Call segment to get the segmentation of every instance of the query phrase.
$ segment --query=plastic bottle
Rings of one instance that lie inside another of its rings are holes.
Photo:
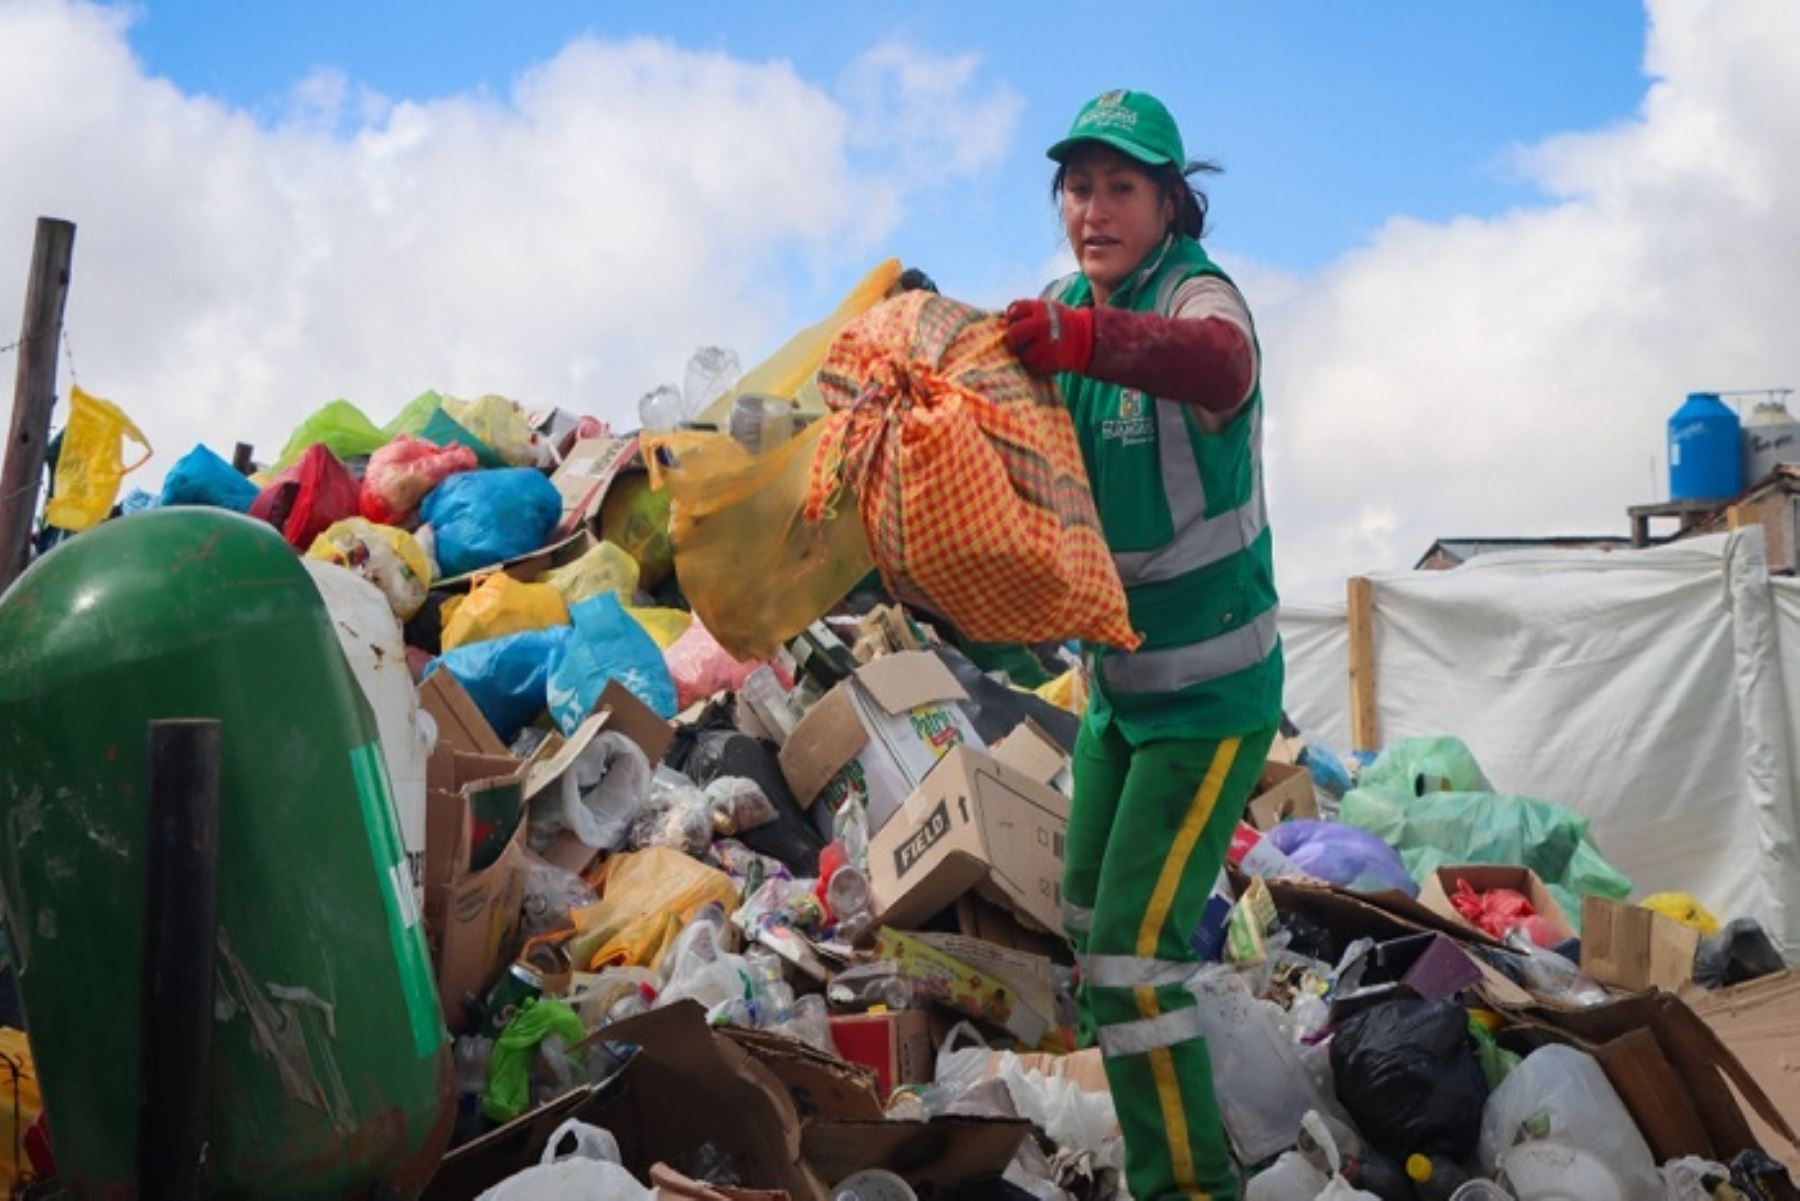
[[[650,1011],[655,1005],[657,993],[648,983],[641,983],[637,989],[622,996],[608,1009],[606,1016],[607,1024],[617,1023]]]
[[[453,1050],[458,1083],[457,1139],[463,1141],[479,1136],[487,1126],[481,1112],[481,1098],[487,1087],[493,1042],[488,1037],[458,1037]]]
[[[781,1026],[782,1031],[828,1054],[836,1055],[835,1044],[830,1031],[828,1009],[824,998],[816,993],[796,998],[789,1010],[787,1019]]]
[[[1413,1183],[1415,1194],[1419,1201],[1447,1201],[1460,1187],[1469,1182],[1469,1177],[1449,1159],[1434,1159],[1421,1154],[1409,1156],[1405,1165],[1406,1175]]]

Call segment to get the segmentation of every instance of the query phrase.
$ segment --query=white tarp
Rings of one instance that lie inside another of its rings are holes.
[[[1636,895],[1671,889],[1692,893],[1722,917],[1754,915],[1793,959],[1800,958],[1800,858],[1794,753],[1800,737],[1788,696],[1800,697],[1800,581],[1769,580],[1760,528],[1635,552],[1524,552],[1483,556],[1455,570],[1373,576],[1375,678],[1381,738],[1449,734],[1467,741],[1497,790],[1558,801],[1589,817],[1598,847],[1637,887]],[[1342,607],[1284,612],[1282,626],[1288,662],[1287,711],[1300,726],[1341,750],[1349,746],[1346,622]]]

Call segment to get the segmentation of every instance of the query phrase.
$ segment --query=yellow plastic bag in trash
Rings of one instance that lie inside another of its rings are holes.
[[[817,372],[831,343],[846,325],[881,301],[898,283],[903,270],[898,260],[889,259],[876,266],[861,280],[826,319],[797,333],[770,357],[743,376],[734,388],[705,410],[698,420],[727,429],[730,411],[739,395],[758,394],[790,400],[801,398],[801,410],[819,414],[825,408],[814,390],[805,388]],[[809,395],[800,397],[804,388]]]
[[[596,971],[615,966],[653,967],[683,927],[707,904],[717,902],[729,913],[738,905],[738,891],[730,877],[675,849],[653,846],[641,851],[613,855],[604,862],[593,882],[601,898],[598,904],[573,911],[571,916],[578,932],[567,945],[570,962],[578,970]]]
[[[647,474],[635,472],[619,477],[605,496],[600,515],[600,532],[604,539],[621,547],[640,565],[640,588],[654,590],[667,579],[674,566],[674,556],[670,538],[670,499],[668,494],[654,489]]]
[[[1660,892],[1645,898],[1640,905],[1692,928],[1707,936],[1717,934],[1721,928],[1718,919],[1695,898],[1689,894],[1680,892]]]
[[[71,387],[71,415],[66,426],[54,474],[53,493],[45,512],[47,523],[69,531],[83,531],[105,519],[113,507],[124,475],[142,466],[152,456],[150,445],[132,421],[114,404]],[[123,443],[126,437],[145,449],[143,455],[127,467],[123,462]]]
[[[873,562],[854,496],[846,492],[815,521],[803,514],[824,422],[814,422],[791,440],[755,457],[727,434],[682,431],[643,435],[652,481],[672,497],[670,532],[678,578],[693,611],[724,648],[740,660],[765,659],[836,605],[871,569]]]
[[[491,448],[513,467],[545,466],[541,460],[543,441],[531,428],[519,406],[509,399],[496,395],[487,395],[475,400],[461,400],[445,396],[442,401],[442,409],[461,426]]]
[[[1079,671],[1072,669],[1033,690],[1035,695],[1050,704],[1079,716],[1085,712],[1087,696],[1085,687]]]
[[[603,541],[569,564],[546,573],[542,582],[557,588],[567,604],[573,605],[606,592],[617,593],[622,604],[629,606],[637,591],[640,571],[637,561],[615,544]]]
[[[479,579],[466,597],[456,598],[444,605],[441,638],[442,649],[447,652],[463,645],[490,641],[512,634],[570,624],[570,615],[562,593],[547,583],[523,584],[505,573],[495,573]]]
[[[0,1123],[0,1184],[14,1186],[22,1183],[30,1164],[21,1153],[15,1153],[21,1145],[25,1130],[41,1114],[42,1102],[32,1053],[26,1033],[9,1027],[0,1027],[0,1056],[19,1066],[16,1092],[8,1072],[0,1073],[6,1078],[0,1081],[0,1112],[6,1116]]]
[[[306,555],[310,558],[332,563],[356,572],[382,592],[398,619],[405,622],[417,613],[428,595],[431,582],[431,565],[421,545],[412,535],[398,528],[376,524],[359,517],[336,522],[316,537]]]
[[[625,611],[649,633],[660,649],[666,650],[685,633],[692,623],[693,615],[685,610],[656,607],[641,608],[626,606]]]

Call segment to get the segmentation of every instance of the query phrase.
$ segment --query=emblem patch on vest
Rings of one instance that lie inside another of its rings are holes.
[[[1125,389],[1120,392],[1117,417],[1102,422],[1102,437],[1109,441],[1117,442],[1124,446],[1132,446],[1155,441],[1155,419],[1149,412],[1149,399],[1138,389]]]

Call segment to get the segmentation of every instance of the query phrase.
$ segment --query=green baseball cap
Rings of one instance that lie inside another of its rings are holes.
[[[1176,123],[1164,105],[1149,93],[1119,90],[1104,93],[1085,105],[1076,118],[1067,136],[1046,151],[1049,158],[1061,164],[1081,142],[1094,141],[1108,145],[1148,165],[1155,166],[1171,163],[1181,167],[1186,161],[1182,140]]]

